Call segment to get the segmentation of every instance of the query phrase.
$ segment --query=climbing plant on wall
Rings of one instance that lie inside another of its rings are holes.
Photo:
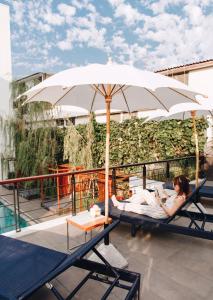
[[[154,121],[144,123],[144,121],[140,119],[135,118],[133,119],[124,121],[123,123],[111,122],[110,160],[110,165],[116,165],[141,162],[144,161],[152,161],[176,157],[191,155],[195,154],[195,148],[192,127],[192,123],[191,119],[183,120],[171,120],[158,122]],[[94,131],[93,158],[94,167],[99,167],[104,165],[104,160],[106,131],[105,124],[99,124],[93,120]],[[205,131],[207,127],[207,123],[205,119],[202,118],[197,120],[197,127],[199,135],[199,143],[200,151],[203,152],[205,141]],[[83,133],[84,124],[76,127],[79,132]]]
[[[21,98],[13,102],[13,107],[14,109],[12,115],[8,116],[1,120],[0,125],[2,132],[4,148],[0,156],[6,159],[9,157],[14,157],[15,161],[14,170],[16,177],[23,176],[29,176],[48,173],[48,167],[56,165],[58,161],[63,161],[63,149],[61,149],[63,134],[63,129],[57,128],[51,117],[47,123],[45,117],[45,112],[51,108],[51,105],[47,103],[32,103],[22,106],[24,99]],[[12,90],[12,95],[16,100],[17,94],[25,92],[25,87],[20,84],[13,83]]]
[[[69,161],[71,165],[76,166],[81,165],[88,169],[92,168],[93,166],[93,155],[94,133],[93,120],[94,118],[91,114],[89,122],[85,125],[80,125],[76,127],[71,122],[69,125],[66,129],[66,133],[64,139],[64,159]]]

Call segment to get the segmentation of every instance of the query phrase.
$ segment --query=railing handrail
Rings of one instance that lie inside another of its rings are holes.
[[[25,177],[16,178],[12,179],[0,180],[0,185],[7,184],[17,184],[23,182],[38,180],[43,180],[47,179],[60,177],[65,176],[69,176],[82,174],[95,173],[100,172],[105,170],[104,166],[101,168],[84,170],[74,171],[69,171],[67,172],[50,174]],[[180,157],[155,161],[147,161],[138,163],[128,164],[117,166],[112,166],[111,165],[110,170],[115,169],[121,169],[125,168],[141,166],[153,164],[165,163],[169,162],[195,158],[195,156],[187,156],[185,157]],[[204,155],[200,155],[201,158]]]

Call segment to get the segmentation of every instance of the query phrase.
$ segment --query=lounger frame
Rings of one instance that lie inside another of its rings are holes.
[[[100,299],[106,300],[115,287],[117,287],[126,291],[125,300],[135,299],[139,299],[140,295],[140,287],[141,275],[138,273],[113,267],[101,254],[95,247],[118,225],[119,221],[118,220],[110,224],[105,229],[92,239],[76,250],[71,254],[63,254],[65,258],[60,264],[45,276],[44,279],[42,275],[33,286],[28,287],[18,295],[13,295],[11,299],[26,299],[45,284],[48,287],[58,300],[67,300],[72,299],[89,279],[107,284],[108,286],[103,295]],[[89,271],[89,272],[80,282],[70,294],[65,299],[52,283],[52,280],[73,266]],[[91,250],[101,259],[102,263],[98,263],[87,259],[85,257]],[[36,245],[31,245],[31,247],[44,248]],[[29,243],[18,241],[22,243],[30,245]],[[10,244],[14,242],[10,240]],[[5,277],[7,274],[1,275]],[[49,249],[50,252],[54,250]],[[14,273],[15,271],[15,265],[14,267]]]

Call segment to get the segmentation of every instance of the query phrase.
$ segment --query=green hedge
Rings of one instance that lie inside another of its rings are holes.
[[[195,148],[192,130],[192,123],[190,119],[183,121],[177,120],[173,120],[158,122],[154,121],[145,123],[140,119],[135,118],[133,119],[124,121],[123,123],[111,122],[110,157],[110,165],[118,165],[148,161],[152,161],[183,156],[192,155],[195,153]],[[48,127],[31,130],[17,130],[15,135],[16,153],[16,175],[23,176],[29,176],[47,173],[49,165],[55,165],[65,162],[63,158],[64,150],[64,138],[68,130],[54,127]],[[80,125],[76,126],[77,131],[82,135],[84,143],[80,143],[80,148],[85,147],[86,151],[90,151],[88,145],[92,145],[91,150],[93,163],[93,167],[100,167],[104,166],[105,154],[105,148],[106,128],[105,124],[99,124],[93,118],[93,132],[89,138],[86,125]],[[197,128],[199,135],[199,144],[200,150],[202,153],[205,142],[205,130],[207,126],[205,119],[197,119]],[[80,151],[83,149],[75,149],[75,151]],[[80,163],[87,165],[83,161]]]
[[[145,123],[142,119],[133,118],[133,119],[124,121],[123,123],[111,122],[110,156],[110,165],[119,165],[131,163],[135,163],[145,161],[152,161],[190,155],[194,155],[195,151],[195,147],[192,129],[192,120],[188,119],[183,121],[181,120],[153,121]],[[93,120],[94,130],[94,139],[92,148],[94,167],[100,167],[104,165],[105,142],[106,134],[106,128],[105,124],[99,124]],[[199,148],[202,153],[206,139],[205,136],[205,131],[207,127],[207,123],[205,119],[197,119],[197,128],[199,136]],[[76,127],[79,132],[83,135],[85,134],[85,125],[81,125]]]

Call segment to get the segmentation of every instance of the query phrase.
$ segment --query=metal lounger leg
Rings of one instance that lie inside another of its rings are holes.
[[[131,236],[134,237],[136,236],[137,229],[135,224],[132,224],[131,227]]]
[[[201,216],[202,214],[203,219],[201,227],[204,231],[206,221],[206,217],[205,214],[200,208],[198,204],[199,203],[194,203],[197,208],[200,212]]]
[[[55,296],[58,300],[65,300],[58,291],[53,285],[52,283],[48,282],[47,284],[46,282],[46,287],[51,290],[51,291]]]
[[[69,225],[67,221],[67,250],[69,250]]]

